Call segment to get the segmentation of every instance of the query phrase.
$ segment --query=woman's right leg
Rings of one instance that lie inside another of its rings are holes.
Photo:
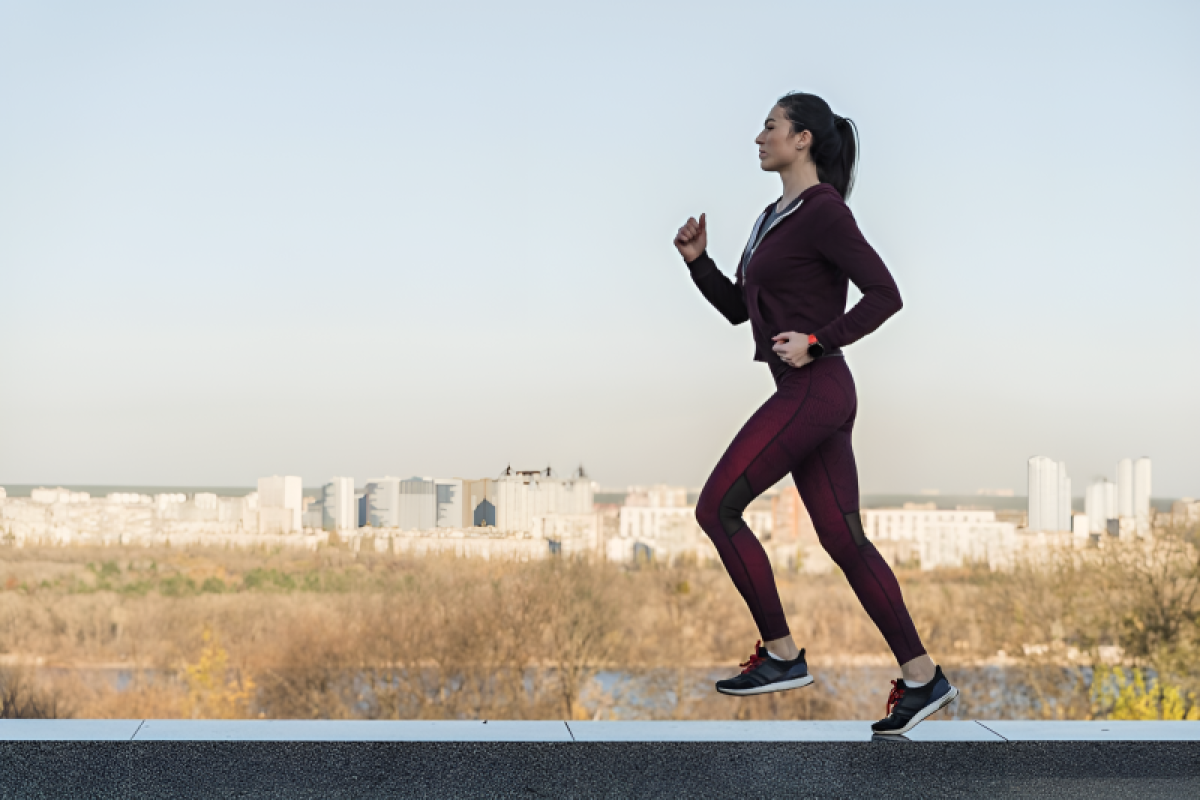
[[[777,392],[749,419],[731,443],[706,482],[697,504],[696,515],[698,523],[712,541],[734,585],[745,601],[762,640],[769,642],[789,637],[789,631],[778,593],[770,561],[758,538],[745,522],[743,512],[752,501],[786,475],[793,462],[778,446],[778,434],[793,420],[806,392],[793,392],[787,395]]]
[[[737,434],[707,481],[699,499],[696,513],[698,522],[712,540],[734,584],[746,602],[764,641],[769,642],[790,636],[768,556],[742,516],[749,503],[783,478],[849,419],[853,412],[853,398],[844,391],[839,375],[846,370],[844,363],[828,363],[823,359],[788,373],[779,380],[777,392],[763,404]]]

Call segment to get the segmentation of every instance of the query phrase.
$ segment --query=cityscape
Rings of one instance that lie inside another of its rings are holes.
[[[383,477],[369,479],[360,489],[352,476],[333,477],[317,492],[305,493],[301,476],[260,477],[256,490],[239,497],[210,492],[112,492],[101,498],[59,487],[33,489],[27,497],[8,497],[0,488],[0,543],[13,545],[206,545],[244,547],[274,545],[312,549],[333,543],[383,553],[536,560],[556,555],[588,556],[615,563],[715,561],[716,552],[696,521],[694,497],[685,486],[629,486],[624,493],[603,493],[581,467],[565,477],[551,470],[514,470],[509,466],[495,478]],[[1025,512],[976,504],[942,508],[934,500],[861,510],[864,531],[891,563],[928,570],[976,565],[1005,570],[1032,552],[1049,547],[1100,547],[1107,538],[1126,539],[1146,536],[1155,525],[1190,524],[1200,520],[1200,501],[1183,497],[1162,514],[1151,507],[1151,460],[1146,458],[1119,460],[1115,482],[1103,477],[1087,487],[1084,512],[1072,509],[1071,481],[1065,463],[1037,455],[1028,460],[1028,504]],[[764,544],[776,566],[815,574],[834,570],[794,485],[764,492],[744,513],[748,524]]]

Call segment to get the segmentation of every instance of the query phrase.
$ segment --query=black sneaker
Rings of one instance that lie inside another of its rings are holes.
[[[872,730],[878,734],[889,734],[893,735],[906,733],[932,714],[945,707],[959,695],[958,689],[950,684],[942,672],[941,668],[937,665],[933,679],[921,687],[914,688],[906,686],[903,680],[892,680],[893,688],[888,698],[886,710],[888,716],[872,725]]]
[[[743,696],[782,691],[806,686],[812,683],[815,678],[808,674],[803,648],[796,659],[789,661],[779,660],[771,657],[759,641],[754,652],[748,661],[741,664],[744,668],[741,674],[736,677],[716,682],[716,691],[729,695]]]

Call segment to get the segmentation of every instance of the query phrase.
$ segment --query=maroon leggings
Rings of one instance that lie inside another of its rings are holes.
[[[844,573],[863,607],[881,632],[900,665],[925,653],[891,568],[865,536],[859,514],[858,479],[850,440],[857,406],[853,379],[843,357],[826,356],[799,369],[777,365],[776,391],[740,430],[712,473],[698,500],[697,519],[714,544],[737,589],[745,600],[764,641],[776,640],[790,634],[768,558],[761,544],[743,520],[742,513],[751,501],[790,472],[813,522],[821,544]]]

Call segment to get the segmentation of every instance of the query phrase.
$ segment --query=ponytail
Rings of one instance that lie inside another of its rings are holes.
[[[778,104],[785,112],[792,126],[793,134],[808,130],[813,135],[813,143],[810,150],[820,180],[834,186],[844,200],[848,200],[854,185],[857,170],[858,138],[857,126],[849,119],[834,114],[828,104],[818,96],[799,92],[791,92],[779,99]]]

